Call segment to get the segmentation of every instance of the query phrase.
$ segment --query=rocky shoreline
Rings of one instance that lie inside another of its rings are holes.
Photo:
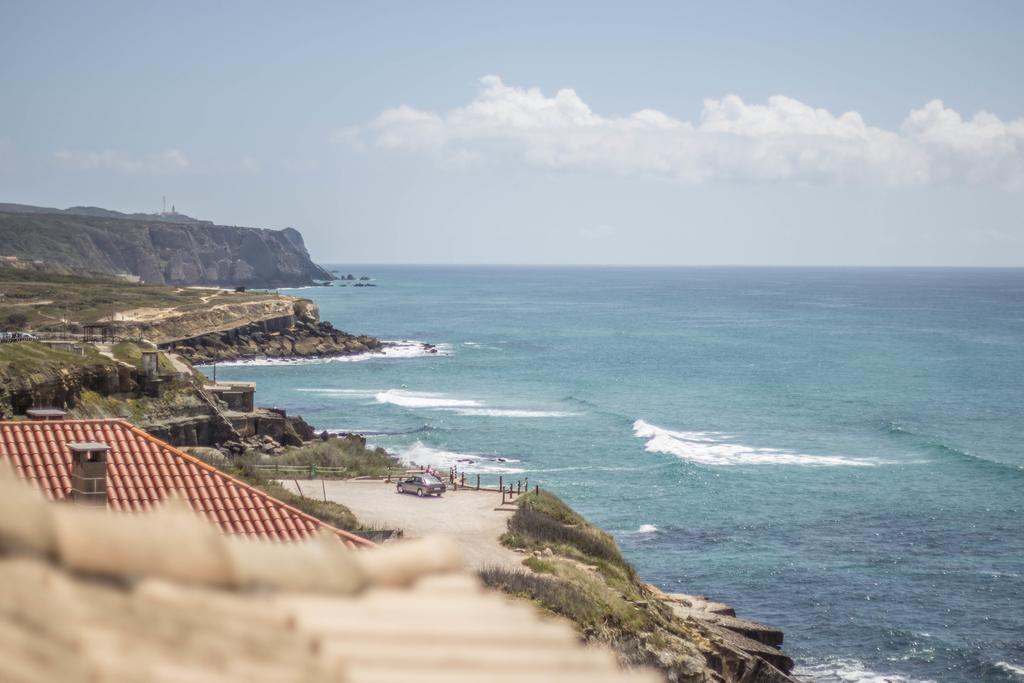
[[[272,330],[263,322],[255,322],[221,332],[213,332],[161,344],[160,349],[178,354],[194,364],[206,364],[225,361],[252,360],[262,358],[284,359],[329,357],[360,354],[385,349],[385,343],[374,337],[366,335],[354,335],[335,328],[328,322],[299,320],[283,330]]]

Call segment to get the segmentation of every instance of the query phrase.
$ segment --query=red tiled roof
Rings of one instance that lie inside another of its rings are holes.
[[[100,442],[110,446],[107,462],[107,504],[110,509],[124,511],[147,511],[174,491],[194,509],[226,532],[282,541],[304,540],[322,528],[333,530],[349,547],[373,546],[371,542],[355,535],[335,528],[261,491],[222,472],[120,419],[94,420],[22,421],[0,421],[0,456],[10,458],[20,476],[33,482],[53,501],[66,499],[71,491],[69,442]]]

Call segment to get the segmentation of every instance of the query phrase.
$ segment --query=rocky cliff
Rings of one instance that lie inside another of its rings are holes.
[[[311,260],[300,233],[292,228],[277,230],[217,225],[176,214],[155,216],[131,215],[87,207],[62,210],[0,203],[0,255],[43,261],[73,271],[136,275],[146,283],[185,285],[255,286],[266,287],[310,285],[315,281],[332,279],[332,275]]]

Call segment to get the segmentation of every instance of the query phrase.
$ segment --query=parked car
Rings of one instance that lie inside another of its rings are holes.
[[[422,474],[405,478],[397,483],[397,493],[414,493],[420,497],[428,495],[437,495],[439,498],[446,490],[446,484],[436,477],[428,474]]]
[[[37,340],[38,336],[25,332],[16,332],[2,331],[0,334],[0,342],[32,341]]]

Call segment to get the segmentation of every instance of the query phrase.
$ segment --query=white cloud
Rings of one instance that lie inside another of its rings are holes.
[[[527,89],[505,85],[496,75],[482,78],[477,96],[465,106],[441,113],[420,110],[404,105],[384,111],[363,128],[341,130],[335,138],[359,145],[367,138],[383,149],[432,154],[448,165],[459,159],[483,159],[510,156],[541,167],[594,169],[620,173],[653,173],[692,181],[799,181],[819,183],[873,183],[887,185],[921,185],[931,183],[958,183],[1024,189],[1024,118],[1006,123],[983,111],[968,121],[936,100],[911,113],[898,131],[869,126],[856,111],[836,115],[782,95],[769,98],[766,104],[747,104],[735,95],[705,100],[698,122],[679,119],[650,108],[620,118],[597,115],[572,89],[563,89],[548,97],[536,88]]]
[[[54,153],[54,159],[64,167],[84,170],[105,169],[127,174],[181,172],[191,169],[190,161],[185,153],[175,148],[169,148],[164,151],[144,156],[134,156],[118,150],[85,151],[61,150]]]

